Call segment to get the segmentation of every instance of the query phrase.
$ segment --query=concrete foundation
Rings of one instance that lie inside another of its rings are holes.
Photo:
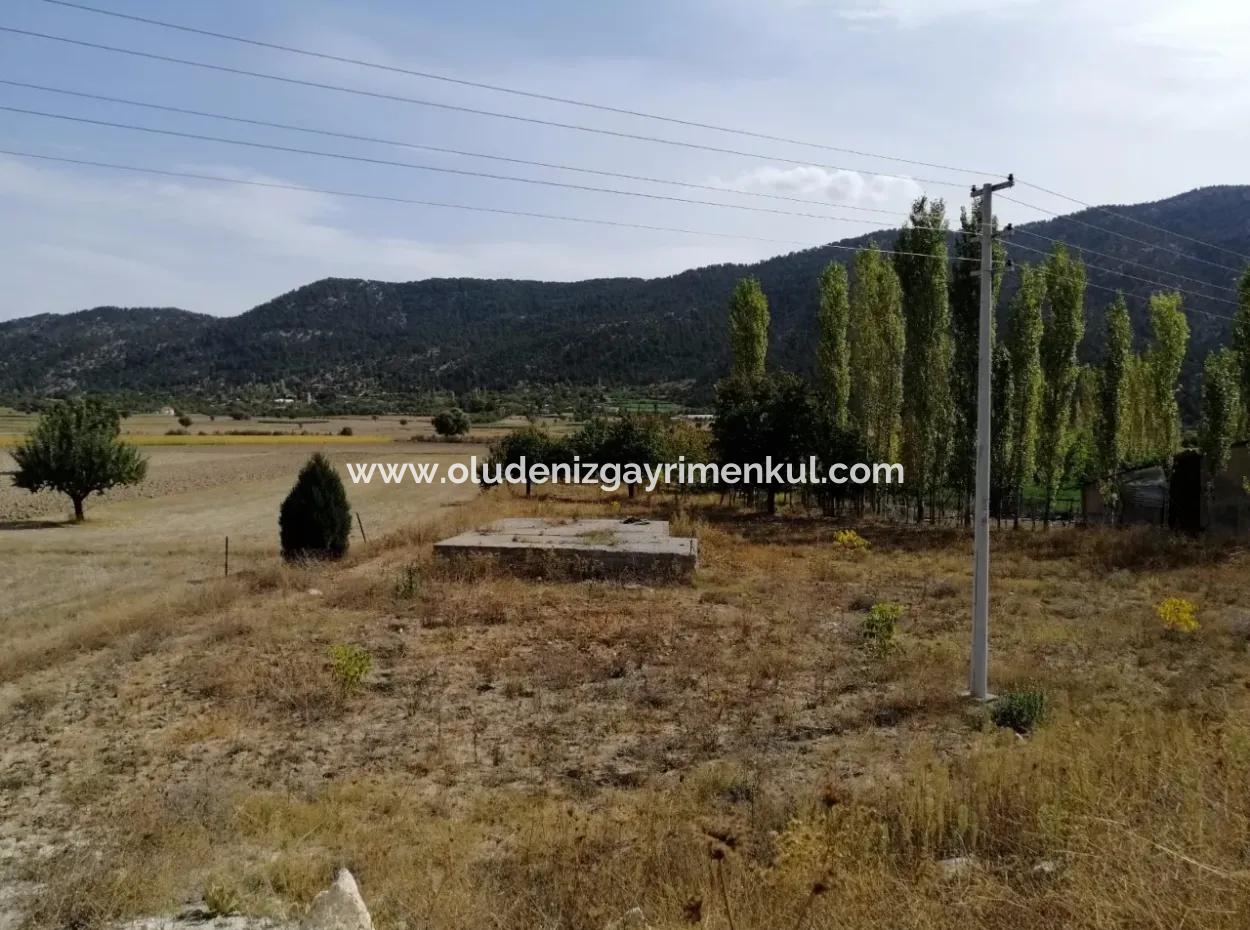
[[[640,578],[650,580],[677,580],[689,578],[697,567],[698,539],[669,536],[669,522],[637,518],[564,520],[516,518],[500,520],[481,530],[467,532],[435,544],[435,556],[443,560],[469,562],[490,561],[527,573],[581,577]]]

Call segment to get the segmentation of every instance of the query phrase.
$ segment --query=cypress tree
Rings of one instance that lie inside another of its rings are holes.
[[[281,547],[284,558],[290,560],[313,558],[341,558],[348,549],[351,526],[351,509],[341,480],[337,472],[324,455],[319,452],[314,454],[302,468],[294,486],[281,505],[279,517]]]

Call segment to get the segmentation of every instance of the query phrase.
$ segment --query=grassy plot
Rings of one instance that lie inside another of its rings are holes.
[[[59,850],[26,861],[35,925],[83,925],[169,909],[200,896],[219,910],[296,917],[340,863],[355,870],[379,928],[600,928],[638,906],[653,928],[991,927],[998,928],[1244,927],[1250,919],[1250,685],[1245,553],[1145,532],[1067,531],[996,533],[992,687],[1015,698],[1002,715],[959,699],[966,671],[970,539],[955,529],[856,524],[863,546],[834,544],[847,525],[796,514],[775,521],[706,505],[680,515],[700,537],[702,565],[692,585],[667,588],[522,579],[487,572],[466,583],[431,560],[433,540],[500,516],[668,515],[659,503],[581,500],[562,489],[526,502],[499,489],[415,531],[396,533],[338,567],[275,566],[206,588],[195,600],[49,655],[38,640],[6,643],[6,775],[12,827]],[[1167,628],[1155,607],[1172,596],[1195,606],[1196,629]]]

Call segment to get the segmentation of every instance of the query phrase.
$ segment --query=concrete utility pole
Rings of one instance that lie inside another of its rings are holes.
[[[992,192],[1014,186],[1014,177],[1010,174],[1007,181],[971,189],[973,197],[980,197],[981,234],[980,296],[975,495],[975,540],[972,639],[969,691],[974,700],[988,699],[989,556],[989,516],[991,445],[993,270],[993,221]]]

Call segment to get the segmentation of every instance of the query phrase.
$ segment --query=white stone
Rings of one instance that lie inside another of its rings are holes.
[[[310,908],[309,913],[301,926],[301,930],[372,930],[372,921],[353,874],[345,868],[339,870],[331,886],[317,895]]]

